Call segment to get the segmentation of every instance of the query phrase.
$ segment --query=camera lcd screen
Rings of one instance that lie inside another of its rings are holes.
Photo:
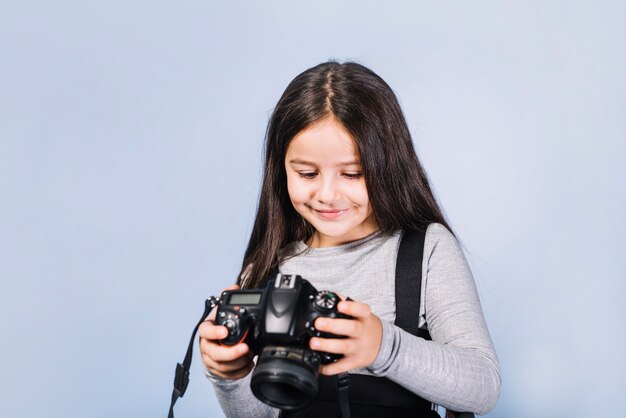
[[[261,299],[262,294],[260,293],[235,293],[231,294],[229,299],[228,304],[233,305],[255,305],[259,303]]]

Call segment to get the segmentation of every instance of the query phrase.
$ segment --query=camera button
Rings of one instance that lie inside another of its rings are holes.
[[[225,326],[231,335],[236,334],[237,325],[235,321],[231,319],[229,319],[225,321],[223,325]]]

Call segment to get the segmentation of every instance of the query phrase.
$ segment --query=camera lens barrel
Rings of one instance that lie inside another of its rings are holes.
[[[319,354],[307,348],[288,346],[269,345],[265,347],[260,354],[251,378],[251,388],[256,397],[271,406],[287,410],[299,409],[305,406],[317,395],[320,360]]]

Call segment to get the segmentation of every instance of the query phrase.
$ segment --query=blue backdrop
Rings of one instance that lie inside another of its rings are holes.
[[[600,417],[624,410],[626,334],[625,308],[626,114],[626,7],[619,1],[463,2],[283,1],[272,2],[144,1],[0,1],[0,340],[2,416],[11,417],[166,417],[175,362],[181,361],[191,329],[201,312],[204,299],[234,281],[251,228],[260,181],[262,142],[269,113],[289,81],[303,69],[332,58],[358,60],[380,74],[398,93],[421,157],[447,215],[467,251],[502,367],[503,385],[500,401],[489,417]],[[189,390],[176,409],[179,417],[223,417],[197,357]]]

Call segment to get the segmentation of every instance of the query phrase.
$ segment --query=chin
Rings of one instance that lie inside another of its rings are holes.
[[[348,226],[344,225],[339,225],[336,223],[329,223],[321,222],[318,220],[312,219],[313,222],[309,221],[314,228],[319,232],[325,235],[334,237],[343,235],[347,233],[352,229]]]
[[[345,226],[341,226],[329,227],[325,225],[318,225],[312,224],[317,231],[317,232],[329,238],[335,239],[339,241],[343,241],[350,240],[350,237],[354,235],[354,231],[356,227]]]

